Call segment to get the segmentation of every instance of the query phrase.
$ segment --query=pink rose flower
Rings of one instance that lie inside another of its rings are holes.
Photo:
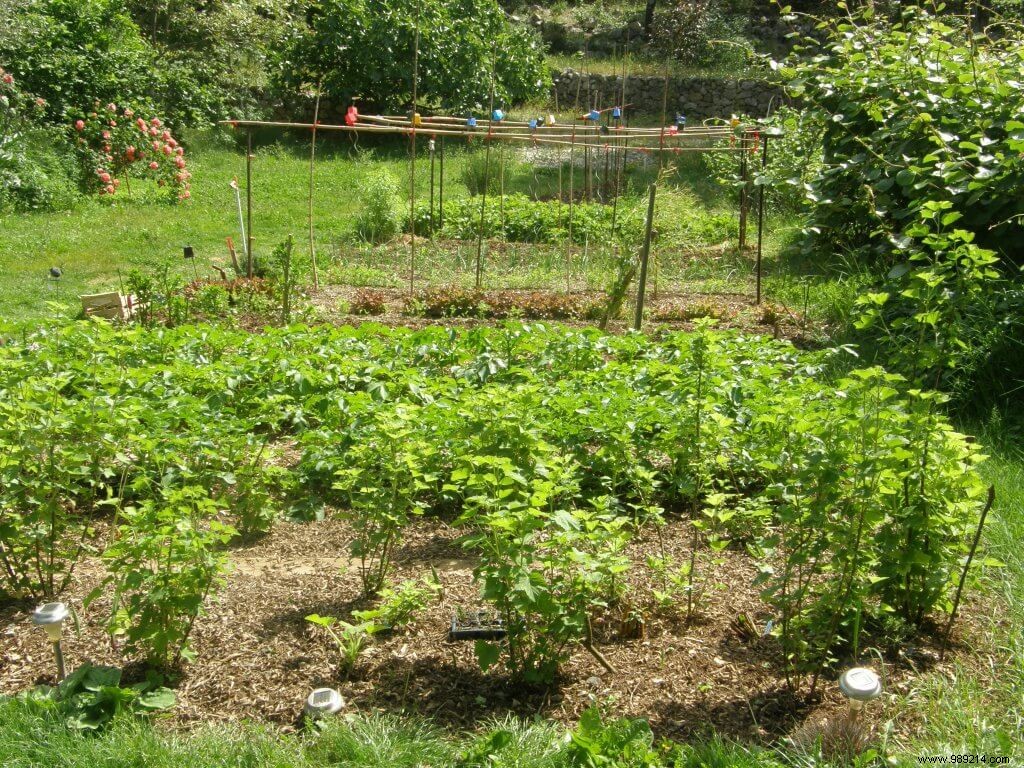
[[[99,174],[100,181],[107,185],[111,180],[110,174],[106,172],[103,172]]]
[[[13,76],[9,73],[5,73],[2,77],[3,82],[6,84],[12,84],[14,80]]]
[[[175,164],[179,169],[183,169],[185,166],[185,162],[183,158],[178,156],[175,160]]]
[[[83,131],[85,127],[85,124],[83,120],[80,119],[75,122],[75,129],[78,131]]]
[[[150,121],[150,125],[155,127],[159,127],[163,124],[162,123],[159,118],[154,117]]]
[[[156,170],[159,168],[159,164],[155,161],[153,161],[149,163],[149,168],[152,170]]]
[[[105,188],[107,193],[108,194],[113,195],[115,192],[115,188],[112,184],[110,185],[109,185]]]

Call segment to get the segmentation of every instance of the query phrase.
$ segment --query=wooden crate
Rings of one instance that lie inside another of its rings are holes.
[[[118,292],[105,293],[80,296],[83,312],[88,317],[95,316],[110,319],[126,320],[131,318],[137,305],[136,296],[124,296]]]

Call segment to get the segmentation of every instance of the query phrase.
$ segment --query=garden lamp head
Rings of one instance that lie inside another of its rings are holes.
[[[306,699],[304,710],[307,717],[314,718],[339,712],[345,705],[344,700],[338,691],[330,688],[319,688],[312,691]]]
[[[860,710],[866,703],[879,697],[882,692],[881,682],[877,674],[871,669],[860,667],[856,667],[848,670],[841,675],[839,682],[839,687],[842,694],[849,702],[851,711]]]
[[[44,629],[50,641],[55,643],[60,640],[62,629],[62,624],[69,614],[67,606],[61,602],[51,602],[38,607],[33,614],[32,619],[34,624]]]
[[[504,112],[500,109],[494,109],[492,113],[492,120],[495,122],[501,122],[504,118]]]
[[[477,127],[477,119],[473,116],[468,116],[466,123],[467,127],[472,128]]]

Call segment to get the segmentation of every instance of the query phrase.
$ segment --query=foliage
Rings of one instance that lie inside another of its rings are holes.
[[[232,533],[218,522],[242,482],[236,473],[244,466],[254,493],[326,501],[351,523],[367,594],[382,587],[405,526],[424,510],[460,518],[480,556],[479,573],[485,594],[507,619],[511,666],[532,679],[549,679],[572,644],[588,641],[588,619],[604,615],[622,595],[623,545],[638,527],[657,523],[663,507],[690,516],[695,559],[683,574],[684,588],[696,598],[713,583],[712,564],[726,540],[742,544],[759,559],[764,600],[772,609],[794,686],[844,652],[886,635],[895,619],[911,630],[947,609],[969,530],[976,522],[984,487],[976,471],[980,449],[948,426],[939,398],[875,367],[836,376],[848,364],[845,351],[798,351],[787,343],[711,330],[652,338],[517,324],[463,330],[311,327],[268,328],[258,335],[222,326],[155,328],[89,322],[41,328],[0,345],[1,461],[0,492],[5,512],[43,509],[51,498],[64,500],[66,530],[80,536],[84,518],[119,508],[119,537],[108,551],[123,612],[114,619],[141,648],[171,657],[223,566],[222,542]],[[264,440],[293,439],[303,454],[287,489],[255,459]],[[53,564],[65,573],[76,549],[55,547]],[[496,661],[496,647],[481,645],[483,661]],[[8,533],[13,542],[34,535],[35,528]],[[31,580],[36,565],[21,566]]]
[[[580,203],[573,206],[570,220],[570,208],[567,203],[534,200],[523,194],[508,194],[503,200],[489,197],[483,205],[482,235],[487,238],[498,238],[508,241],[557,244],[567,242],[571,223],[572,242],[582,245],[619,241],[630,244],[638,243],[642,237],[643,222],[637,211],[619,209],[614,219],[611,207],[596,203]],[[481,230],[481,202],[479,198],[463,198],[444,201],[444,227],[432,232],[429,207],[421,206],[417,208],[416,233],[431,233],[442,237],[468,240],[477,238]]]
[[[53,692],[70,727],[82,731],[96,731],[107,726],[116,718],[126,713],[137,714],[147,714],[173,707],[176,700],[174,692],[162,685],[162,678],[151,671],[143,681],[124,687],[120,686],[122,670],[112,667],[94,666],[87,663],[74,670],[61,682]]]
[[[1006,310],[1007,278],[1019,280],[1016,268],[1024,259],[1021,234],[1024,130],[1019,91],[1007,84],[1020,77],[1024,34],[1016,23],[999,24],[997,35],[973,29],[970,18],[909,6],[903,6],[890,18],[875,18],[870,6],[847,17],[825,22],[826,42],[810,41],[782,71],[790,78],[790,93],[812,109],[823,128],[824,166],[808,186],[809,207],[803,246],[812,256],[837,252],[849,260],[873,265],[878,286],[861,298],[859,327],[895,366],[918,384],[970,391],[972,380],[1015,327]]]
[[[742,36],[743,19],[728,12],[727,4],[714,0],[675,0],[672,4],[660,10],[655,18],[652,33],[654,44],[660,51],[688,64],[707,66],[741,66],[746,63],[751,46]]]
[[[396,235],[399,229],[400,217],[396,204],[400,189],[396,178],[385,166],[375,169],[366,175],[360,185],[361,209],[356,219],[355,230],[358,237],[368,242],[382,242],[390,239]]]
[[[352,314],[361,315],[380,315],[385,313],[387,309],[385,294],[377,289],[358,289],[349,304],[349,310]]]
[[[404,108],[411,102],[413,72],[411,64],[418,29],[418,97],[450,110],[480,110],[488,107],[492,78],[495,105],[517,104],[543,92],[549,81],[540,43],[530,30],[511,24],[494,0],[425,0],[416,5],[398,0],[371,3],[364,0],[321,0],[311,6],[307,17],[308,29],[297,32],[285,54],[280,77],[285,87],[294,90],[317,84],[336,103],[344,105],[358,99],[389,111]]]
[[[312,614],[305,617],[305,621],[322,628],[336,645],[339,652],[342,667],[346,675],[351,674],[359,657],[370,641],[372,635],[381,629],[378,625],[364,621],[358,624],[353,624],[339,620],[332,616],[322,616],[318,614]]]
[[[465,543],[480,552],[481,562],[474,572],[482,582],[483,597],[493,603],[506,624],[510,668],[529,682],[551,682],[571,649],[570,642],[591,642],[591,614],[616,599],[629,563],[622,551],[629,537],[625,527],[626,520],[595,509],[579,509],[569,506],[576,492],[572,462],[562,461],[549,445],[536,444],[541,451],[529,473],[506,457],[466,456],[451,474],[453,486],[461,489],[466,509],[460,521],[478,530]],[[475,648],[482,668],[487,668],[497,661],[498,647],[480,640]]]
[[[0,211],[22,211],[67,208],[73,197],[73,164],[54,130],[41,127],[38,120],[46,105],[44,100],[24,92],[13,75],[0,66]]]
[[[376,608],[366,610],[354,611],[353,616],[362,623],[389,630],[400,629],[414,620],[415,614],[424,609],[430,597],[439,597],[442,587],[435,579],[421,579],[419,580],[405,580],[393,588],[385,587],[377,593],[380,603]]]
[[[499,155],[506,151],[504,145],[498,145],[489,152],[479,149],[467,155],[460,172],[460,178],[472,197],[479,195],[486,189],[487,195],[498,195],[511,188],[514,180],[523,170],[523,165],[514,152],[508,152],[504,158]]]
[[[597,707],[592,707],[581,714],[577,728],[571,731],[568,749],[569,765],[590,768],[601,766],[620,766],[632,768],[654,768],[663,764],[659,755],[652,747],[654,739],[650,726],[645,720],[624,718],[605,724]]]
[[[71,127],[76,136],[75,142],[87,188],[108,196],[116,194],[123,181],[127,182],[132,176],[154,178],[171,201],[182,201],[191,197],[190,186],[191,173],[188,169],[184,149],[159,117],[135,117],[135,111],[129,107],[120,108],[113,102],[103,105],[99,101],[93,103],[93,110],[76,118]]]
[[[451,286],[427,290],[406,303],[405,312],[434,318],[453,317],[565,319],[591,319],[599,315],[602,308],[598,301],[582,295],[540,291],[529,292],[517,291],[479,291]]]
[[[390,571],[392,555],[401,538],[402,530],[412,516],[420,512],[417,494],[426,488],[432,478],[424,465],[436,448],[423,441],[413,441],[416,434],[412,426],[417,416],[416,406],[402,406],[380,412],[371,424],[372,430],[360,440],[358,433],[349,449],[346,468],[337,472],[334,489],[342,492],[347,508],[338,514],[353,527],[355,534],[351,547],[352,556],[359,560],[360,572],[365,595],[375,593],[382,587]]]
[[[114,604],[108,630],[116,637],[124,636],[130,649],[142,650],[150,663],[158,667],[172,666],[192,656],[187,644],[196,618],[209,594],[221,586],[227,565],[226,554],[219,548],[232,538],[236,531],[215,519],[219,512],[218,503],[199,485],[166,491],[157,499],[146,499],[139,508],[126,507],[121,514],[125,522],[119,527],[119,536],[105,551],[110,574],[107,580],[114,585]],[[94,600],[101,592],[95,591],[89,598]]]
[[[187,103],[172,104],[161,97],[175,91],[190,91],[188,74],[176,68],[165,68],[145,41],[120,0],[40,0],[19,10],[17,15],[22,34],[0,38],[0,58],[28,90],[45,99],[45,113],[50,122],[63,125],[75,117],[77,112],[97,100],[104,104],[120,100],[140,106],[178,107],[175,116],[190,111]]]
[[[764,129],[758,133],[747,158],[749,193],[748,204],[751,212],[756,211],[758,195],[763,191],[768,205],[775,206],[785,211],[797,211],[807,204],[806,189],[822,170],[823,159],[821,138],[824,127],[821,115],[814,110],[800,110],[783,104],[767,118],[757,121]],[[735,154],[713,152],[701,154],[702,164],[715,179],[738,190],[743,186]],[[770,130],[767,164],[762,170],[763,134]],[[748,119],[743,124],[754,122]]]

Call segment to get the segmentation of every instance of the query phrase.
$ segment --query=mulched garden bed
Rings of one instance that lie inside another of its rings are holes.
[[[657,734],[680,739],[711,733],[747,740],[768,741],[798,731],[805,722],[843,711],[843,703],[830,680],[823,685],[823,698],[812,707],[786,690],[776,641],[738,628],[736,618],[745,613],[759,629],[768,618],[752,584],[754,563],[741,552],[725,552],[726,562],[713,572],[700,614],[689,624],[659,608],[650,597],[652,574],[643,563],[657,545],[652,531],[631,543],[633,596],[647,620],[643,637],[624,638],[614,617],[595,625],[595,642],[618,674],[607,673],[582,646],[574,652],[557,685],[547,690],[524,687],[496,668],[482,674],[473,653],[473,643],[448,643],[447,632],[455,608],[480,606],[472,571],[474,562],[458,541],[461,531],[433,517],[411,525],[398,558],[395,580],[437,574],[443,586],[443,598],[430,604],[407,629],[374,639],[348,678],[339,673],[338,653],[324,632],[303,619],[312,612],[346,619],[361,606],[359,574],[348,556],[349,530],[336,520],[306,523],[280,522],[267,537],[232,548],[233,570],[223,591],[197,622],[193,638],[197,659],[186,665],[176,684],[179,702],[171,717],[176,724],[245,719],[265,720],[287,729],[295,727],[306,695],[314,686],[338,687],[352,712],[384,711],[429,716],[444,727],[472,728],[488,718],[509,713],[573,722],[591,703],[600,702],[610,713],[648,718]],[[0,693],[13,694],[40,683],[52,683],[53,659],[43,633],[31,625],[29,604],[0,605]],[[67,600],[80,612],[81,632],[66,631],[64,645],[69,669],[85,661],[121,666],[127,662],[101,629],[109,604],[100,599],[84,612],[80,601],[101,580],[102,564],[95,558],[85,558]],[[911,657],[900,650],[886,666],[886,690],[905,690],[916,670],[933,666],[937,657],[933,642],[918,637]],[[667,550],[679,561],[689,558],[687,522],[675,520],[663,530]],[[891,706],[884,701],[870,712],[872,719],[885,719]]]

